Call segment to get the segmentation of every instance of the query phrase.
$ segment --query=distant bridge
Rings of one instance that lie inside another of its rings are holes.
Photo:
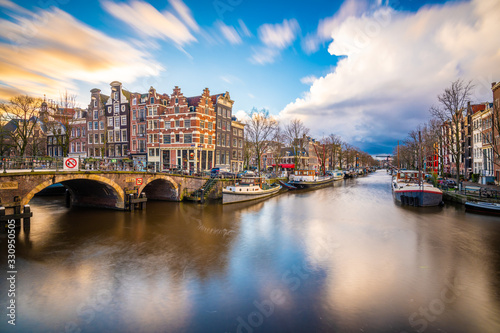
[[[69,190],[72,206],[101,207],[122,210],[126,209],[126,198],[129,193],[135,193],[138,197],[144,192],[148,199],[175,201],[180,201],[191,192],[203,186],[207,179],[200,177],[184,176],[161,173],[107,171],[82,171],[68,172],[47,171],[43,172],[27,172],[5,173],[0,174],[0,205],[7,207],[20,202],[21,206],[28,204],[35,194],[53,184],[60,183]]]

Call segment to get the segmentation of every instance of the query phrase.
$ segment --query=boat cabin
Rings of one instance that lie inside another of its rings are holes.
[[[316,178],[316,171],[314,170],[295,170],[292,176],[293,176],[293,181],[314,181]]]
[[[401,170],[400,172],[399,170],[395,176],[395,180],[398,182],[412,183],[419,182],[419,173],[418,171],[406,170]]]

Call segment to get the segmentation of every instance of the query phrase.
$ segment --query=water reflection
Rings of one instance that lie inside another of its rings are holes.
[[[64,209],[62,200],[55,198],[35,198],[32,203],[34,214],[30,234],[20,231],[18,249],[18,328],[24,331],[50,331],[195,332],[355,332],[400,332],[405,331],[500,332],[498,315],[500,308],[500,223],[497,218],[464,213],[462,206],[450,205],[428,209],[398,206],[393,204],[388,177],[383,171],[368,177],[334,183],[332,187],[306,192],[289,192],[260,202],[229,205],[149,202],[146,210],[129,213],[102,210]],[[5,263],[5,238],[2,238],[2,259]],[[6,295],[2,294],[1,299],[5,305]]]

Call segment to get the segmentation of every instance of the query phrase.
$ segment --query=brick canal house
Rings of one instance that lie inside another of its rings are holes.
[[[130,107],[131,111],[130,120],[131,125],[130,132],[130,156],[133,161],[135,171],[136,170],[145,170],[147,163],[147,133],[146,110],[146,105],[149,94],[131,93],[131,103]]]
[[[495,144],[493,148],[495,157],[494,155],[495,162],[494,167],[495,181],[498,185],[500,182],[500,163],[499,159],[500,149],[500,130],[499,126],[500,122],[500,82],[492,82],[491,88],[493,95],[493,101],[492,105],[493,113],[493,134],[495,138],[494,142]]]
[[[91,100],[87,110],[86,120],[87,130],[87,145],[88,157],[100,158],[106,156],[106,131],[105,127],[106,121],[105,108],[105,104],[109,97],[109,96],[102,94],[100,89],[95,88],[91,90]]]
[[[230,157],[231,165],[231,172],[235,173],[239,172],[243,170],[243,160],[244,128],[245,124],[241,123],[242,122],[237,121],[236,117],[232,117],[231,126],[232,130],[231,139],[232,144],[231,151],[231,159]]]
[[[107,132],[106,141],[107,156],[116,159],[122,159],[127,158],[130,152],[129,149],[129,141],[128,130],[130,126],[129,116],[130,114],[130,93],[122,89],[122,84],[116,80],[110,83],[111,89],[111,94],[106,103],[105,108],[106,122],[105,124]]]
[[[231,155],[231,138],[232,108],[234,101],[230,99],[229,93],[213,95],[212,98],[212,102],[215,106],[216,116],[216,127],[215,132],[216,136],[215,161],[215,166],[231,170],[231,161],[230,163]]]
[[[160,150],[165,144],[163,143],[165,134],[168,138],[169,121],[165,119],[169,102],[169,96],[165,94],[161,95],[157,93],[155,89],[151,87],[146,98],[146,117],[147,127],[146,125],[147,133],[147,160],[149,165],[151,165],[157,171],[161,170],[160,166],[161,162]]]

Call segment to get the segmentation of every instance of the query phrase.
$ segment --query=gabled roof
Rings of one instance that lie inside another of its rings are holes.
[[[194,97],[190,97],[186,98],[188,106],[198,106],[198,105],[201,100],[202,96],[196,96]]]

